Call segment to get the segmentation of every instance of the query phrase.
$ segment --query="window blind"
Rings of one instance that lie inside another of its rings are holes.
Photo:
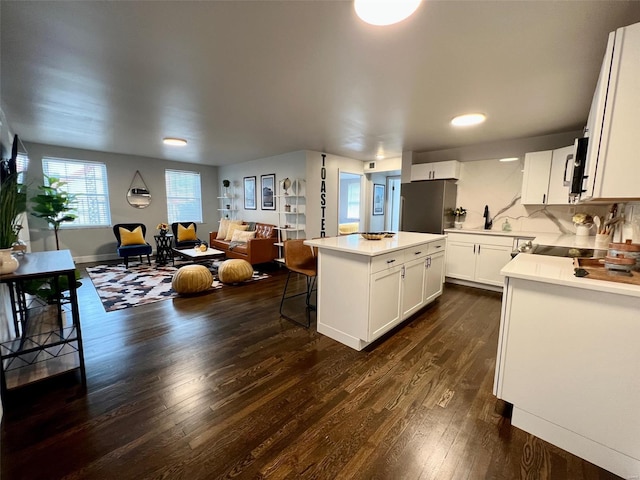
[[[76,201],[73,206],[77,217],[74,221],[61,223],[61,228],[67,228],[91,226],[110,226],[111,222],[106,165],[102,163],[76,160],[70,160],[44,157],[43,162],[43,173],[47,176],[56,178],[68,183],[62,187],[63,191],[76,195]]]
[[[167,201],[167,218],[169,223],[180,222],[202,222],[201,180],[198,172],[181,171],[173,170],[165,170],[165,177]]]

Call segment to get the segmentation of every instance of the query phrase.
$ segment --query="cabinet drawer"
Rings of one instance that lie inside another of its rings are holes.
[[[404,262],[406,262],[421,258],[422,258],[428,255],[428,250],[429,244],[423,244],[412,247],[403,250],[404,254]]]
[[[447,240],[443,239],[438,241],[432,242],[428,244],[428,248],[427,250],[428,254],[431,254],[439,252],[444,252],[445,250],[446,241]]]
[[[396,266],[401,265],[404,261],[404,250],[393,252],[373,257],[371,260],[371,273],[375,273]]]

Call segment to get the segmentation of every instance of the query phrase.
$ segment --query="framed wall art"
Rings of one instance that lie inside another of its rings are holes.
[[[267,175],[261,175],[261,193],[262,191],[261,200],[261,210],[276,210],[275,197],[275,174],[269,174]]]
[[[257,201],[256,196],[256,176],[249,177],[244,177],[244,208],[247,210],[253,210],[257,209],[256,204]]]
[[[374,184],[373,189],[373,210],[372,215],[384,215],[385,190],[385,185],[381,184]]]

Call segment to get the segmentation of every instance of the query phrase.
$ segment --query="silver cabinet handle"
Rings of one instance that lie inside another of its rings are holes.
[[[401,276],[404,280],[405,276],[405,268],[406,267],[402,266],[401,275]]]
[[[481,245],[478,245],[478,254],[480,254],[480,251]]]
[[[476,252],[476,246],[475,243],[473,249],[474,247],[474,255]]]

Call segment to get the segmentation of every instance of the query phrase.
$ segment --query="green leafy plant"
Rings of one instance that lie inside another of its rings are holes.
[[[230,181],[227,179],[225,179],[222,181],[223,187],[227,188],[230,187]]]
[[[37,187],[40,193],[32,198],[33,208],[32,215],[44,219],[53,227],[56,241],[56,249],[60,250],[58,233],[61,223],[73,221],[77,216],[71,212],[75,210],[73,206],[76,200],[75,195],[67,192],[63,188],[67,183],[57,178],[45,175],[46,184]]]
[[[60,276],[58,279],[58,284],[55,283],[55,278],[51,277],[28,280],[23,282],[23,289],[25,293],[36,296],[49,304],[53,304],[59,299],[65,299],[64,292],[69,290],[69,284],[67,276]],[[83,284],[79,281],[81,277],[80,271],[76,269],[74,273],[75,277],[75,282],[76,288],[80,287]]]
[[[0,249],[4,249],[11,248],[13,244],[18,239],[18,233],[21,228],[19,217],[22,213],[26,211],[26,186],[18,182],[18,174],[14,172],[5,177],[0,184]]]

